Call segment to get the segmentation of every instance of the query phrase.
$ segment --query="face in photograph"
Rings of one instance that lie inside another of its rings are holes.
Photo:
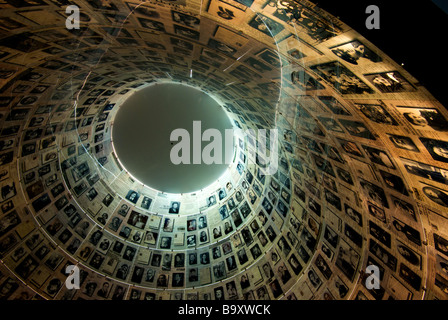
[[[143,199],[141,206],[143,209],[147,209],[148,210],[152,202],[152,199],[148,197],[145,196]]]
[[[335,55],[349,63],[356,65],[360,63],[364,62],[363,59],[369,60],[374,63],[381,62],[382,58],[380,57],[374,52],[357,40],[355,40],[348,43],[333,47],[331,50]]]
[[[347,68],[339,62],[335,61],[313,66],[310,68],[327,81],[331,83],[337,91],[338,91],[342,94],[371,94],[375,92],[368,86],[359,78]]]
[[[139,194],[135,191],[131,190],[127,193],[126,198],[126,199],[135,204],[136,204],[139,198]]]
[[[210,48],[215,49],[224,54],[229,55],[233,55],[237,50],[234,48],[228,45],[214,39],[210,39],[208,43],[208,45]]]
[[[271,37],[273,37],[279,33],[284,29],[283,25],[263,15],[259,14],[258,14],[254,16],[254,18],[249,22],[249,26]]]
[[[393,189],[394,190],[404,195],[409,195],[407,188],[405,184],[401,178],[397,176],[387,172],[380,170],[380,173],[387,188]]]
[[[170,249],[171,247],[171,237],[161,237],[160,246],[160,248],[165,249]]]
[[[436,109],[430,108],[406,107],[401,106],[397,106],[398,111],[400,112],[410,125],[411,124],[415,129],[424,130],[428,130],[439,131],[443,132],[448,130],[448,123],[444,116]]]
[[[170,205],[170,207],[168,211],[170,213],[175,213],[173,214],[179,213],[180,203],[181,202],[173,201],[172,201]]]
[[[427,165],[427,164],[402,158],[402,161],[407,171],[412,174],[427,179],[448,185],[448,170],[443,169],[438,167]]]
[[[448,207],[448,193],[437,188],[430,186],[424,186],[422,190],[424,195],[430,200],[435,203],[439,205],[444,207]]]
[[[395,135],[388,134],[390,140],[396,148],[414,152],[419,152],[418,148],[417,147],[411,138],[403,136]]]
[[[199,40],[199,37],[200,35],[198,31],[183,27],[178,25],[174,25],[174,29],[176,34],[181,35],[179,36],[187,37],[193,40]]]
[[[422,143],[425,147],[431,156],[434,160],[446,163],[448,163],[448,142],[446,141],[437,140],[428,138],[419,138]]]
[[[377,123],[381,124],[392,125],[397,126],[398,124],[394,118],[392,117],[384,107],[380,105],[366,104],[356,104],[355,106],[370,120]]]
[[[185,26],[189,28],[193,28],[194,29],[199,30],[200,22],[198,18],[179,12],[173,10],[172,12],[171,10],[173,21],[177,23]]]
[[[390,71],[392,72],[388,72],[373,74],[364,75],[366,79],[368,79],[379,91],[383,93],[404,92],[411,91],[415,91],[415,89],[399,72],[395,71]]]
[[[379,187],[363,179],[359,178],[362,189],[367,196],[373,201],[379,205],[384,207],[389,208],[389,206],[386,195],[381,187]]]
[[[367,146],[363,146],[364,149],[369,158],[372,162],[386,167],[391,169],[395,169],[395,166],[388,154],[384,151],[371,147]]]
[[[354,136],[363,138],[371,140],[376,140],[375,136],[371,133],[367,127],[361,122],[348,120],[344,119],[339,119],[340,122],[349,133],[350,134]]]

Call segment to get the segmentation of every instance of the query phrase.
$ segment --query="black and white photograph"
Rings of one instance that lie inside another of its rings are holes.
[[[369,62],[377,63],[382,61],[382,58],[363,44],[363,43],[357,40],[355,40],[350,42],[331,48],[332,52],[338,57],[351,64],[356,65],[361,63],[365,63],[368,61],[362,61],[365,59],[371,61]]]
[[[365,74],[364,77],[369,80],[371,84],[375,86],[380,92],[385,93],[389,93],[409,91],[415,91],[415,89],[399,72],[395,71],[388,72],[371,74]]]
[[[397,106],[397,109],[409,125],[418,130],[444,132],[448,130],[448,123],[445,117],[441,114],[439,110],[432,108],[409,107],[403,106]]]
[[[339,62],[329,62],[322,64],[313,66],[310,68],[319,75],[325,80],[331,83],[337,91],[338,91],[342,94],[371,94],[375,92],[357,76],[351,71]]]

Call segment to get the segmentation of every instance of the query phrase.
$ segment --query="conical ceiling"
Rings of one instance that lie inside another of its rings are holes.
[[[446,226],[448,202],[448,112],[413,76],[349,26],[309,1],[193,0],[155,1],[7,0],[0,3],[0,79],[1,83],[0,102],[0,188],[0,299],[130,299],[134,300],[277,299],[447,299],[448,230]],[[182,194],[168,193],[139,183],[121,166],[113,147],[111,135],[115,116],[125,100],[135,92],[155,83],[183,83],[204,91],[219,102],[238,129],[278,129],[279,135],[278,171],[272,172],[256,151],[262,143],[254,136],[236,135],[233,161],[219,179],[195,193]],[[80,29],[66,29],[66,6],[75,5],[80,9]],[[66,267],[74,264],[80,271],[80,290],[66,287]],[[380,270],[380,289],[368,289],[366,268],[372,264]]]

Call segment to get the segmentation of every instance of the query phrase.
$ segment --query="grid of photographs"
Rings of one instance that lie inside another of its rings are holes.
[[[424,297],[447,300],[448,276],[448,214],[448,142],[447,110],[416,83],[415,79],[357,33],[309,1],[177,0],[169,3],[126,0],[97,1],[73,0],[81,9],[80,29],[65,28],[67,2],[52,0],[7,0],[0,2],[0,27],[2,34],[0,56],[0,299],[222,300],[309,299],[420,299]],[[255,135],[235,136],[235,159],[221,179],[192,194],[170,194],[136,183],[122,167],[113,149],[110,128],[123,101],[137,90],[161,81],[192,85],[219,99],[236,129],[279,129],[278,171],[269,175],[265,154],[257,153],[260,142]],[[368,290],[364,271],[369,264],[380,267],[381,289]],[[73,264],[80,269],[80,289],[69,289],[65,282]]]

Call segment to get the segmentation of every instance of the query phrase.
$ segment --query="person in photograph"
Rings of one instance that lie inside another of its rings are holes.
[[[444,141],[426,138],[419,138],[420,140],[426,148],[429,153],[434,160],[446,163],[448,163],[448,142]]]
[[[229,214],[227,208],[227,207],[228,206],[224,205],[219,208],[219,212],[220,214],[221,220],[225,220],[228,216],[229,218]]]
[[[269,295],[265,286],[262,286],[256,290],[257,296],[259,300],[270,300]]]
[[[206,231],[201,231],[199,237],[200,242],[203,243],[208,241],[208,236]]]
[[[150,268],[148,268],[148,269],[145,276],[145,281],[148,282],[153,282],[155,277],[156,271],[154,269]]]
[[[395,175],[380,170],[381,175],[387,187],[393,189],[402,194],[407,196],[408,194],[407,189],[402,179],[399,177]]]
[[[169,218],[165,218],[163,226],[163,231],[166,232],[172,232],[174,224],[174,220]]]
[[[248,196],[251,204],[253,205],[256,201],[257,199],[257,195],[256,197],[255,193],[251,190],[248,191]]]
[[[206,218],[205,216],[200,216],[198,219],[198,227],[199,229],[203,229],[203,228],[207,227],[207,223]]]
[[[448,194],[438,189],[431,187],[423,187],[423,192],[429,199],[438,204],[445,207],[448,207]]]
[[[167,287],[168,285],[168,276],[165,274],[160,274],[157,280],[157,287]]]
[[[238,190],[235,194],[235,199],[239,202],[243,201],[244,198],[243,197],[242,192]]]
[[[332,52],[337,56],[342,59],[354,65],[358,65],[358,61],[362,58],[368,59],[373,62],[380,62],[383,60],[379,56],[372,51],[366,47],[359,41],[356,40],[343,45],[332,48]]]
[[[137,203],[139,196],[140,195],[136,192],[132,190],[130,190],[127,195],[126,198],[126,199],[135,204]]]
[[[151,198],[145,196],[143,199],[141,206],[144,209],[148,210],[151,204],[152,200],[153,199],[149,199]]]
[[[291,279],[291,275],[284,263],[279,266],[278,266],[277,270],[277,274],[280,275],[280,278],[283,284],[285,284]]]
[[[389,138],[396,148],[398,148],[409,151],[418,152],[419,152],[418,148],[412,140],[411,138],[403,136],[393,135],[389,135]]]
[[[188,277],[188,281],[191,282],[197,282],[198,280],[198,272],[197,268],[192,268],[190,269],[189,270]]]
[[[278,242],[278,246],[281,252],[286,256],[288,256],[291,250],[291,248],[284,237],[282,236],[279,240]]]
[[[378,105],[371,105],[363,104],[361,105],[357,105],[359,109],[368,119],[372,121],[380,124],[397,125],[396,121],[392,118],[392,117],[382,106]]]
[[[258,216],[258,218],[260,222],[262,225],[263,226],[265,225],[268,220],[268,218],[266,216],[263,211],[259,211]]]
[[[213,229],[213,235],[214,239],[216,239],[222,236],[221,227],[216,227],[214,228]]]
[[[365,146],[364,147],[364,148],[367,154],[372,162],[386,167],[391,169],[395,169],[395,167],[387,153],[381,150]]]
[[[312,285],[316,288],[318,288],[320,286],[321,282],[320,278],[317,275],[314,270],[310,270],[308,273],[308,277]]]
[[[227,195],[225,189],[220,189],[218,193],[218,196],[219,200],[223,200],[226,196]]]
[[[261,250],[258,245],[258,244],[257,244],[253,246],[250,250],[255,261],[259,256],[263,255],[262,254]]]
[[[215,300],[225,300],[224,294],[223,287],[219,287],[214,289]]]
[[[401,256],[405,258],[408,262],[415,266],[420,266],[421,262],[420,263],[421,260],[417,254],[416,254],[408,248],[403,245],[398,245],[397,248],[398,251]],[[445,265],[445,272],[448,271],[448,269],[446,269],[448,266],[448,265]]]
[[[207,198],[207,206],[210,207],[216,204],[216,197],[217,196],[213,195]]]
[[[415,229],[400,221],[396,219],[395,219],[392,224],[397,231],[403,233],[406,238],[410,241],[414,243],[418,246],[421,246],[421,242],[420,233]]]
[[[168,211],[169,213],[173,213],[174,214],[179,213],[180,202],[173,201],[173,203],[172,201],[170,207]]]
[[[233,231],[233,228],[231,223],[229,222],[231,221],[226,221],[224,227],[224,232],[226,235]]]
[[[443,169],[432,167],[429,166],[424,164],[420,164],[417,162],[413,162],[413,164],[406,164],[404,165],[407,171],[412,174],[428,179],[445,184],[448,184],[448,171]]]
[[[420,109],[416,108],[411,111],[407,111],[402,113],[405,119],[410,123],[418,128],[424,129],[428,127],[432,128],[433,130],[440,131],[448,131],[448,123],[441,113],[435,109]]]
[[[201,253],[200,256],[200,263],[204,265],[209,264],[210,262],[209,252],[204,252],[206,253]]]
[[[173,273],[172,282],[172,286],[175,287],[183,287],[184,283],[184,274],[182,273]]]
[[[196,219],[191,219],[187,221],[187,231],[195,231],[197,226],[196,223]]]
[[[96,295],[103,298],[107,298],[109,293],[110,288],[110,284],[109,282],[105,282],[101,285],[103,286],[97,291]]]
[[[187,246],[190,247],[195,246],[196,244],[196,235],[188,235],[187,238]]]
[[[214,247],[212,250],[212,255],[213,259],[217,259],[221,257],[221,254],[220,247]]]
[[[129,208],[130,207],[126,204],[122,204],[118,210],[118,214],[123,216],[124,218],[128,212]]]
[[[276,279],[268,285],[270,286],[270,287],[272,291],[274,297],[276,298],[283,294],[283,291],[277,279]]]
[[[269,263],[268,262],[264,264],[263,264],[262,268],[265,276],[267,280],[268,279],[272,279],[270,278],[274,277],[274,273]]]
[[[197,263],[197,254],[195,253],[189,253],[189,265],[196,265]]]
[[[233,198],[233,197],[229,199],[227,203],[228,206],[230,211],[234,209],[236,206],[236,204]]]
[[[387,201],[386,194],[385,194],[383,189],[373,184],[362,179],[361,179],[360,183],[362,188],[367,195],[376,203],[383,206],[384,207],[389,208],[389,205]]]
[[[171,247],[171,237],[162,237],[161,240],[160,244],[160,248],[165,249],[170,249]]]

